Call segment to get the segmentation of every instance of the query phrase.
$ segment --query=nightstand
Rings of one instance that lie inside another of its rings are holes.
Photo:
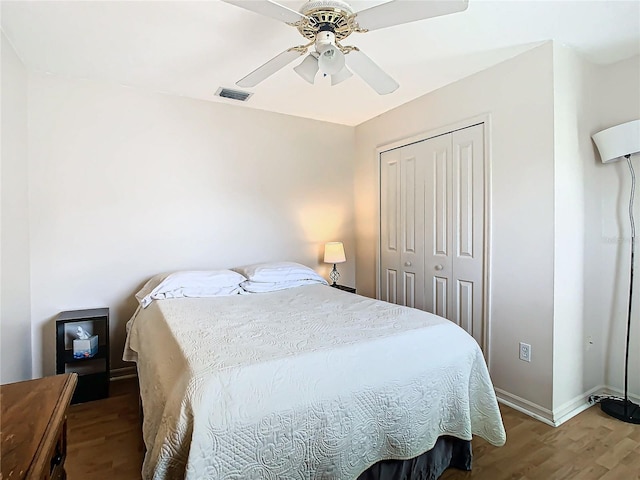
[[[356,293],[356,288],[351,287],[337,284],[331,284],[330,286],[334,288],[351,293]]]
[[[105,398],[109,396],[110,363],[109,346],[109,308],[96,308],[61,312],[56,319],[56,373],[78,373],[78,383],[71,403],[78,403]],[[87,347],[87,351],[83,353],[74,348],[74,341],[78,327],[80,327],[91,336],[91,348]]]

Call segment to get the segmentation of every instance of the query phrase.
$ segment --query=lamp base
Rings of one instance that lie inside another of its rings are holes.
[[[621,399],[613,399],[607,398],[600,401],[601,410],[608,415],[627,423],[640,424],[640,406],[630,401],[626,401]]]
[[[329,275],[329,276],[333,283],[332,284],[332,285],[336,285],[340,275],[338,271],[337,272],[336,264],[333,264],[333,267]]]

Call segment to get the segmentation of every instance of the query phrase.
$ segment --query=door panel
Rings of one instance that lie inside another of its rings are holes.
[[[433,209],[432,224],[434,240],[433,251],[434,255],[448,256],[449,252],[449,213],[450,209],[449,180],[449,171],[450,155],[449,140],[447,137],[447,142],[434,142],[436,145],[424,145],[427,147],[431,146],[433,150],[429,151],[427,159],[430,163],[433,174],[428,183],[431,189],[433,200]],[[440,149],[438,143],[442,143]]]
[[[392,269],[386,269],[386,284],[385,293],[386,297],[382,299],[392,303],[397,303],[397,292],[398,288],[397,281],[397,271]]]
[[[449,286],[448,278],[444,277],[434,276],[432,283],[432,309],[430,311],[435,314],[448,319],[448,303],[449,296],[448,292]]]
[[[458,320],[458,324],[469,333],[473,332],[474,320],[475,315],[473,310],[474,298],[474,283],[465,281],[457,280],[456,301],[456,312]]]
[[[404,283],[402,287],[403,292],[404,296],[403,301],[403,305],[416,308],[416,286],[415,288],[416,280],[416,274],[412,272],[404,272]]]
[[[457,222],[456,227],[456,254],[460,257],[473,257],[473,242],[474,238],[473,223],[473,200],[474,186],[473,179],[474,175],[473,156],[473,144],[465,142],[463,145],[455,145],[455,173],[454,177],[456,182],[454,189],[457,193],[454,203],[456,211]]]

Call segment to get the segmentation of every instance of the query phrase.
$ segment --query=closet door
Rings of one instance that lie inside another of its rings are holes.
[[[381,154],[381,283],[380,294],[382,299],[394,303],[421,309],[425,309],[424,286],[424,164],[419,157],[420,149],[414,144],[387,152]]]
[[[484,210],[484,128],[481,124],[384,152],[380,156],[381,163],[380,286],[380,298],[390,302],[419,308],[452,320],[474,336],[479,344],[483,346]]]

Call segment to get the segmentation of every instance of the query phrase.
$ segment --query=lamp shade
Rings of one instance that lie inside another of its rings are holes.
[[[341,71],[345,66],[345,58],[343,53],[335,45],[331,45],[321,51],[318,61],[318,66],[321,72],[328,75],[334,75]]]
[[[294,71],[309,83],[313,84],[317,73],[319,68],[317,58],[313,54],[309,54],[299,65],[294,68]]]
[[[345,65],[345,57],[341,50],[336,44],[336,38],[334,32],[327,30],[321,30],[316,36],[315,46],[318,57],[318,66],[321,73],[325,75],[334,75],[341,71]]]
[[[330,242],[325,244],[324,261],[326,263],[333,263],[333,264],[346,262],[346,259],[343,244],[342,242]]]
[[[626,155],[632,154],[640,151],[640,120],[636,120],[608,128],[593,135],[592,138],[596,145],[603,163],[607,163],[618,160]]]

